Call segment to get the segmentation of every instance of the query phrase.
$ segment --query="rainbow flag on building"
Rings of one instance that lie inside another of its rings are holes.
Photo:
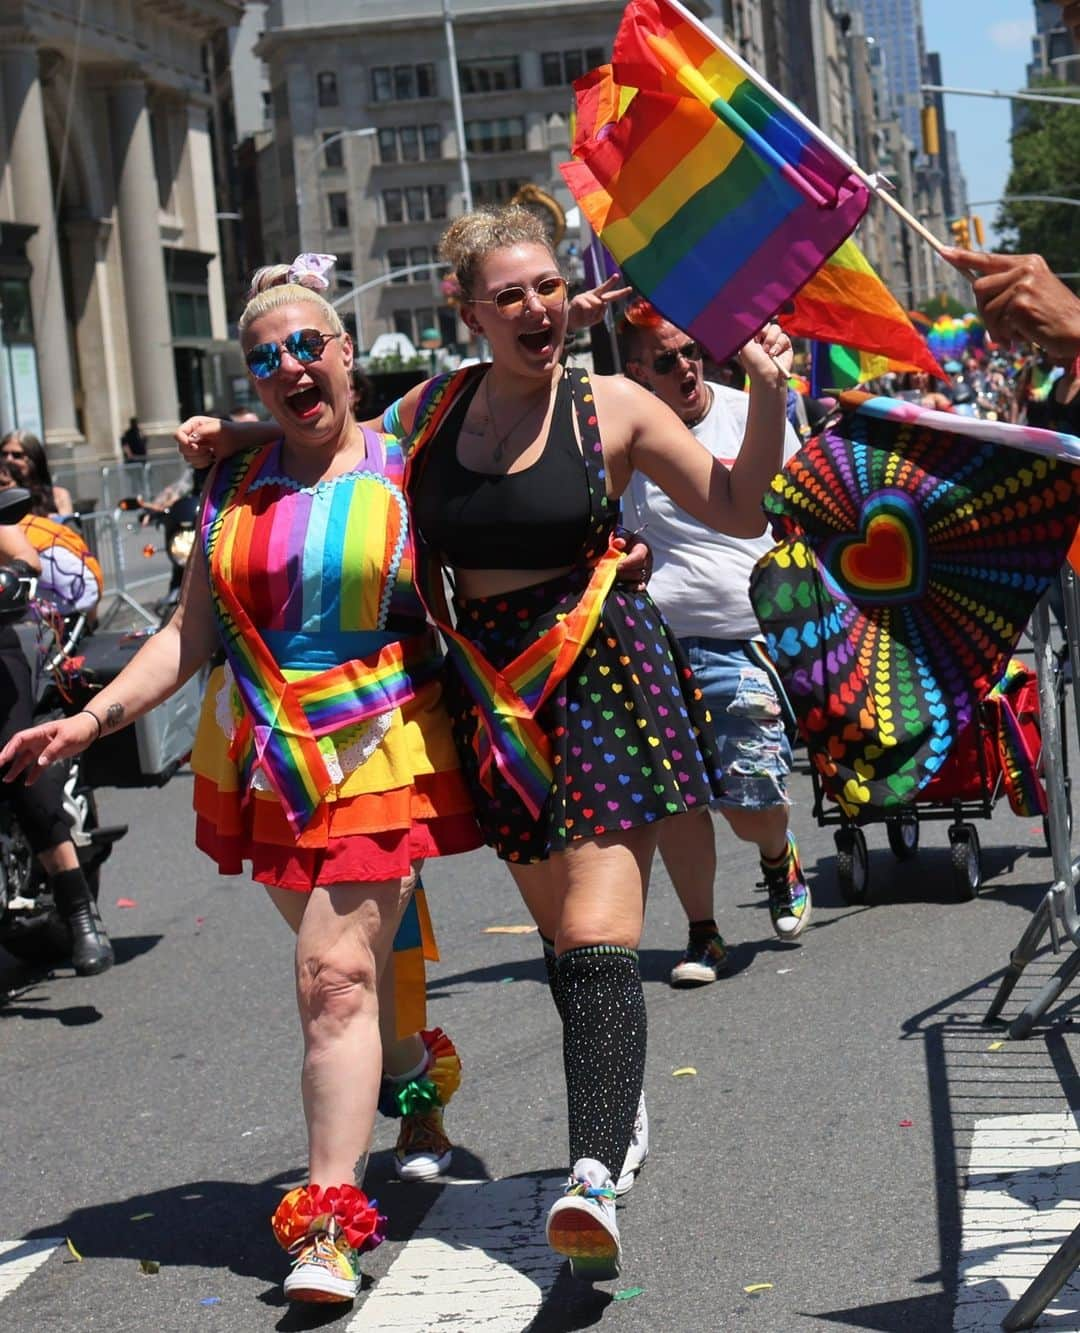
[[[672,0],[630,0],[615,40],[613,62],[576,82],[577,128],[572,148],[577,160],[560,168],[583,213],[628,280],[670,320],[702,342],[717,359],[725,359],[757,332],[825,262],[856,226],[868,207],[868,190],[849,157],[820,140],[799,113],[764,83],[729,49]]]

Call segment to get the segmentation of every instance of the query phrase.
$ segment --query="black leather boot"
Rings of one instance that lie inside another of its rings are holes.
[[[95,975],[108,969],[114,962],[113,950],[82,870],[76,869],[61,872],[51,877],[50,883],[58,913],[70,929],[72,945],[72,960],[76,973],[81,976]]]

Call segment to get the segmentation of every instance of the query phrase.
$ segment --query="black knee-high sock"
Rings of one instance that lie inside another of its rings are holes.
[[[565,1018],[561,982],[557,964],[554,942],[541,934],[540,938],[543,950],[543,958],[550,992],[561,1021]]]
[[[557,959],[564,1025],[564,1062],[567,1086],[570,1164],[585,1156],[603,1162],[614,1179],[619,1176],[629,1143],[643,1082],[646,1047],[646,1013],[637,952],[616,945],[594,945],[571,950]]]

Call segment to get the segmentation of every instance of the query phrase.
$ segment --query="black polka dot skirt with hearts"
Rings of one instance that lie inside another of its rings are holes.
[[[449,671],[445,694],[465,774],[471,788],[484,837],[502,859],[522,863],[540,861],[577,840],[626,830],[707,805],[722,793],[708,710],[677,643],[648,595],[627,591],[617,584],[606,598],[599,625],[565,678],[536,716],[552,743],[555,769],[551,792],[538,820],[534,820],[513,789],[494,771],[492,793],[481,786],[473,742],[476,730],[475,707],[455,673]],[[591,571],[584,569],[503,595],[456,600],[457,624],[497,669],[511,661],[578,603]]]

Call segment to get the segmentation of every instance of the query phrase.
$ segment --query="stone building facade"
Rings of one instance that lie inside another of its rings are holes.
[[[227,394],[219,366],[226,326],[220,267],[206,65],[206,47],[217,32],[239,20],[244,6],[231,0],[22,0],[0,0],[0,430],[17,425],[42,431],[52,456],[108,456],[118,453],[118,437],[133,415],[151,437],[168,434],[184,411],[218,407]]]
[[[360,344],[368,348],[379,333],[403,331],[417,344],[426,329],[438,329],[444,346],[459,339],[455,316],[430,265],[448,219],[463,212],[463,190],[451,92],[450,65],[441,0],[323,0],[316,13],[304,0],[270,0],[259,50],[268,68],[273,126],[259,146],[258,180],[265,262],[291,258],[299,249],[334,252],[359,286],[399,273],[399,278],[369,287],[342,308],[356,318]],[[505,202],[526,182],[540,187],[568,210],[574,205],[556,168],[567,159],[573,79],[607,59],[624,5],[616,0],[455,0],[454,31],[472,197],[476,204]]]

